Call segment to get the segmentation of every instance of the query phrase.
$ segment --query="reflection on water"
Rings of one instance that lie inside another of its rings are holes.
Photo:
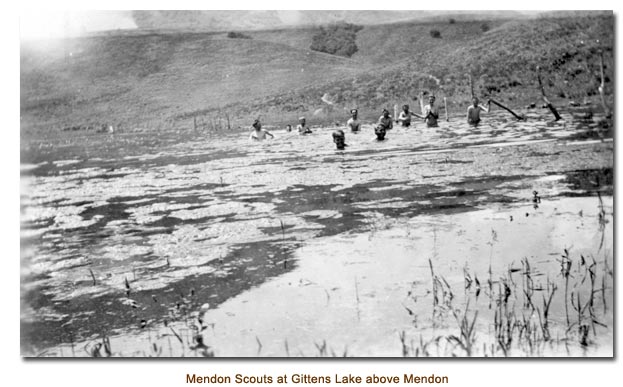
[[[400,356],[399,332],[413,338],[450,334],[454,317],[438,322],[422,311],[431,310],[429,258],[454,291],[457,306],[469,298],[461,291],[465,266],[485,284],[492,256],[496,258],[491,270],[498,273],[528,257],[539,271],[553,277],[560,271],[554,255],[569,247],[573,255],[594,256],[600,271],[612,256],[612,222],[599,229],[596,192],[604,196],[607,207],[611,206],[613,142],[580,133],[595,133],[599,124],[576,121],[566,114],[567,122],[547,123],[533,113],[528,122],[514,122],[495,112],[486,123],[475,129],[461,123],[444,122],[436,129],[417,127],[392,129],[384,143],[373,142],[373,131],[367,126],[358,134],[347,133],[347,151],[335,151],[328,127],[304,138],[275,130],[276,140],[250,144],[244,135],[202,137],[167,134],[154,141],[136,134],[94,135],[25,144],[22,153],[22,353],[27,356],[66,342],[62,356],[79,355],[67,343],[89,342],[105,334],[119,353],[143,355],[145,340],[171,339],[170,329],[185,330],[205,303],[211,306],[203,321],[213,324],[201,331],[218,356],[284,356],[284,339],[291,354],[313,355],[314,342],[327,341],[334,350],[358,356]],[[602,335],[590,334],[600,341],[589,354],[612,353],[612,311],[599,321],[608,327]],[[560,323],[561,305],[553,300],[551,316],[553,327]],[[490,298],[481,296],[473,306],[486,316]],[[483,247],[483,237],[490,243],[491,228],[496,230],[498,242]],[[170,355],[189,354],[187,349],[172,346]],[[538,191],[541,202],[535,210],[532,191]],[[478,325],[480,334],[491,329]],[[46,354],[62,354],[52,348]],[[605,291],[606,303],[613,295]]]
[[[400,220],[379,216],[371,232],[347,233],[319,239],[296,251],[299,266],[296,270],[271,281],[255,291],[242,294],[204,316],[222,327],[207,335],[221,356],[255,356],[255,335],[263,342],[262,354],[268,356],[284,356],[283,340],[287,339],[292,352],[316,356],[314,344],[326,340],[335,351],[340,352],[345,348],[354,356],[401,356],[399,334],[405,331],[415,342],[458,333],[457,325],[449,311],[444,320],[434,315],[429,259],[454,293],[452,304],[461,309],[466,298],[471,298],[470,308],[479,311],[476,335],[481,342],[490,342],[488,335],[494,320],[494,311],[488,308],[489,298],[484,290],[478,298],[473,288],[465,289],[465,271],[486,286],[490,263],[496,289],[501,278],[508,276],[509,268],[522,268],[522,260],[527,258],[532,265],[534,288],[546,287],[547,280],[562,282],[557,275],[560,270],[558,259],[566,247],[571,250],[575,262],[580,255],[596,257],[598,273],[603,273],[606,256],[612,268],[612,238],[599,249],[600,231],[596,228],[598,213],[597,202],[575,198],[557,200],[544,204],[536,211],[527,205],[497,206],[493,208],[446,216],[426,215]],[[608,329],[599,328],[598,345],[590,348],[590,355],[612,356],[612,314],[605,313],[600,300],[595,303],[595,312]],[[562,291],[553,300],[549,317],[551,331],[563,336],[566,329]],[[521,309],[523,298],[520,272],[514,272],[510,301]],[[543,355],[567,355],[565,345],[554,344],[541,348]],[[607,308],[612,306],[612,290],[609,286],[606,295]],[[572,354],[581,353],[577,343],[569,343]],[[612,226],[609,222],[605,234],[612,235]],[[514,356],[524,356],[529,351],[517,351]],[[258,310],[247,308],[250,302],[257,306]],[[492,244],[492,230],[496,236]]]

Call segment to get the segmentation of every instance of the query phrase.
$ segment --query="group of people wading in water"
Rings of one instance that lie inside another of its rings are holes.
[[[386,132],[393,128],[394,122],[405,128],[411,126],[412,116],[424,120],[428,128],[438,127],[439,109],[435,102],[435,96],[429,96],[428,105],[423,106],[422,115],[409,110],[409,105],[403,105],[402,110],[398,116],[394,121],[387,109],[382,109],[382,114],[379,118],[375,126],[375,141],[385,141]],[[467,110],[467,121],[469,125],[475,126],[480,123],[480,111],[488,113],[491,101],[489,100],[486,106],[480,105],[478,97],[473,97],[472,103]],[[251,140],[260,141],[266,139],[267,136],[274,138],[274,135],[263,129],[259,119],[256,119],[252,125],[253,129],[249,137]],[[347,129],[350,128],[351,132],[356,133],[361,130],[361,122],[358,118],[358,109],[350,109],[351,116],[346,125]],[[343,130],[339,129],[332,133],[333,141],[336,145],[337,149],[343,149],[348,146],[345,142],[345,135]],[[306,135],[312,133],[311,129],[307,126],[305,117],[299,117],[299,123],[296,129],[299,135]],[[291,125],[287,125],[287,131],[291,131]]]

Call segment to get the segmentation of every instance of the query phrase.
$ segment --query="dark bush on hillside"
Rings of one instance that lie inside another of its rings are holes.
[[[482,32],[486,32],[490,30],[490,28],[488,24],[482,24],[480,27],[480,28]]]
[[[252,39],[251,36],[247,35],[243,33],[237,32],[232,32],[234,31],[230,32],[227,35],[228,38],[237,39]]]
[[[449,20],[449,24],[455,24],[456,22],[457,21],[453,18],[450,18]]]
[[[436,38],[441,38],[441,34],[440,31],[436,30],[431,30],[430,33],[431,37]]]
[[[316,51],[347,57],[351,57],[358,49],[356,45],[356,33],[364,27],[347,23],[341,23],[326,27],[326,28],[321,27],[318,33],[315,34],[312,38],[312,43],[309,49]]]

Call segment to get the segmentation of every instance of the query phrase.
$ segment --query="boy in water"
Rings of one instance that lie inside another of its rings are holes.
[[[472,99],[473,105],[468,106],[467,113],[467,121],[469,125],[476,126],[480,123],[480,111],[484,111],[485,113],[489,113],[490,103],[490,99],[487,103],[487,107],[483,106],[484,105],[479,105],[479,100],[476,96]]]
[[[428,127],[438,127],[437,119],[439,118],[439,109],[434,103],[436,99],[435,96],[430,96],[428,105],[424,106],[424,113],[425,114],[421,115],[414,113],[411,114],[415,116],[425,120]]]
[[[402,110],[399,115],[397,121],[397,122],[401,123],[402,127],[409,127],[411,123],[411,116],[416,114],[409,111],[409,105],[403,105]]]
[[[332,133],[333,141],[336,145],[337,150],[342,150],[347,146],[348,146],[345,142],[345,135],[343,131],[338,129],[339,130],[336,130]]]
[[[299,119],[299,123],[297,126],[297,130],[299,135],[304,135],[311,134],[312,132],[308,126],[306,126],[306,121],[305,117],[300,117]]]
[[[386,130],[392,129],[393,127],[392,119],[387,109],[383,109],[382,114],[382,115],[379,119],[377,126],[381,126]]]
[[[250,134],[249,139],[252,140],[257,141],[261,141],[265,139],[267,135],[271,137],[272,138],[274,138],[274,135],[273,135],[269,132],[261,128],[261,124],[259,119],[256,119],[252,125],[253,129],[253,130]]]
[[[351,109],[350,114],[351,112],[351,117],[347,122],[347,127],[351,129],[352,132],[358,132],[360,129],[360,122],[357,118],[358,114],[358,110],[356,109]]]

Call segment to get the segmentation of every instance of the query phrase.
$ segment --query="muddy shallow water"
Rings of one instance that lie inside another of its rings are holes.
[[[57,139],[22,141],[22,281],[21,339],[23,355],[89,356],[105,342],[115,356],[189,356],[207,353],[196,346],[198,332],[215,356],[412,356],[611,356],[613,352],[612,199],[613,143],[598,126],[599,116],[587,121],[564,114],[565,122],[552,123],[535,112],[519,123],[496,111],[475,130],[454,119],[433,130],[421,126],[392,129],[384,142],[376,142],[370,125],[357,134],[346,133],[347,150],[335,151],[330,128],[319,128],[306,138],[277,129],[275,140],[252,144],[241,134],[214,135],[170,133],[150,134],[60,134]],[[513,327],[516,336],[510,346],[500,344],[500,322]],[[471,324],[475,312],[474,335],[462,340],[460,325],[464,313]],[[543,299],[555,285],[546,325],[543,329]],[[560,261],[573,263],[566,289]],[[595,295],[579,314],[574,305],[588,302],[585,293]]]

